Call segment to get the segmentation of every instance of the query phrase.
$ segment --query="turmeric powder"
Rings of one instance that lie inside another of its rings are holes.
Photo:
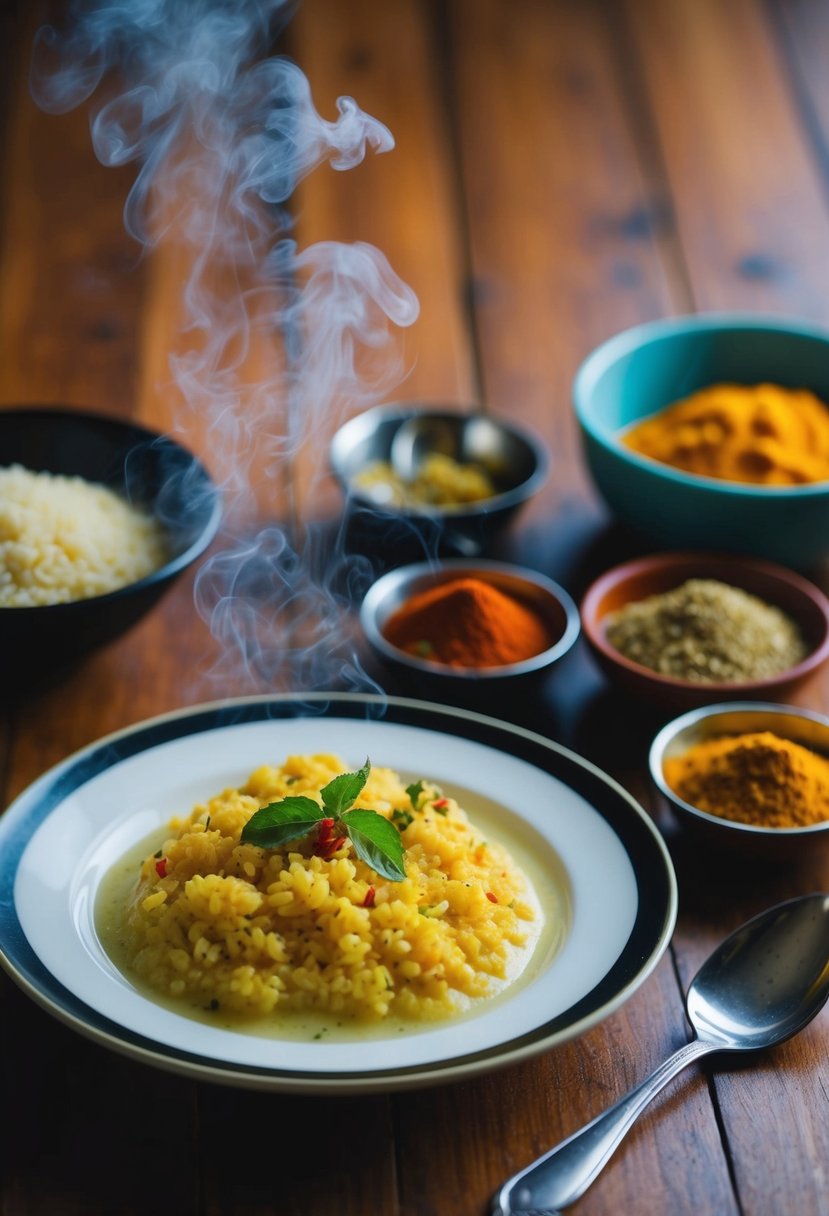
[[[764,383],[752,386],[721,382],[701,390],[637,424],[622,435],[622,441],[631,450],[690,473],[725,480],[769,486],[793,486],[829,480],[829,407],[810,391]]]
[[[769,730],[701,741],[683,755],[666,759],[663,766],[665,782],[681,799],[699,809],[722,818],[763,827],[780,828],[804,827],[829,819],[829,760],[792,741],[780,738]]]

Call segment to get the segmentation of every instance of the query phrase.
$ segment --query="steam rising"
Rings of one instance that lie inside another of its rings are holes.
[[[331,431],[332,422],[377,400],[401,379],[402,367],[391,342],[391,326],[408,326],[418,317],[417,299],[379,250],[365,243],[321,242],[301,250],[293,237],[289,201],[299,181],[326,160],[337,171],[358,166],[369,150],[384,153],[394,146],[390,131],[346,96],[338,101],[336,121],[322,119],[314,107],[307,80],[296,64],[281,56],[264,58],[293,8],[286,0],[92,0],[74,5],[66,32],[43,26],[36,37],[30,83],[37,103],[50,113],[64,113],[104,90],[91,124],[94,150],[104,165],[140,165],[125,205],[125,227],[144,248],[177,241],[187,252],[189,275],[182,294],[182,329],[187,341],[170,354],[170,369],[182,403],[177,429],[205,433],[207,459],[225,494],[224,549],[205,563],[196,580],[196,607],[223,645],[217,678],[238,673],[240,659],[251,684],[271,687],[287,669],[297,687],[367,686],[349,644],[345,607],[369,573],[337,543],[334,552],[285,491],[286,467],[316,435],[316,460],[303,464],[304,497],[310,499],[327,460],[318,437]],[[263,513],[281,521],[260,529]]]

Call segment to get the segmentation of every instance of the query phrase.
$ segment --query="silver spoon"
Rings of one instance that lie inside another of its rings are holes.
[[[753,918],[724,941],[704,963],[689,986],[686,1001],[687,1015],[698,1036],[675,1053],[623,1099],[529,1166],[507,1181],[494,1198],[491,1210],[494,1216],[555,1216],[556,1210],[575,1202],[598,1175],[645,1106],[682,1068],[701,1056],[717,1051],[752,1051],[773,1046],[796,1034],[814,1018],[829,997],[829,894],[814,894],[782,903]]]
[[[450,457],[462,463],[471,463],[480,465],[496,478],[502,477],[510,465],[510,440],[501,427],[483,413],[447,415],[428,413],[424,411],[413,414],[398,426],[392,438],[389,459],[394,470],[403,481],[410,482],[417,477],[420,466],[427,456],[439,454]]]
[[[412,482],[417,476],[419,468],[426,456],[437,453],[457,459],[459,444],[459,428],[446,418],[423,413],[416,413],[398,426],[392,438],[389,460],[394,470],[404,482]]]

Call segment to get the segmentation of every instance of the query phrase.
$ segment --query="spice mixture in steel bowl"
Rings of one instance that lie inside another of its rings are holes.
[[[541,438],[509,421],[469,407],[398,401],[374,407],[351,418],[338,429],[330,442],[330,464],[346,498],[346,526],[352,543],[361,550],[391,558],[396,563],[417,560],[430,552],[469,557],[484,553],[546,480],[550,456]],[[414,428],[411,444],[404,441],[410,428]]]
[[[397,568],[381,576],[367,592],[359,613],[362,627],[384,678],[396,682],[415,694],[454,698],[479,697],[486,691],[533,684],[542,681],[571,651],[580,633],[578,609],[565,589],[537,572],[506,563],[458,559],[437,563],[418,563]]]
[[[774,860],[808,857],[818,843],[829,843],[829,719],[810,711],[775,703],[736,702],[709,705],[687,712],[665,725],[654,738],[649,755],[650,774],[658,790],[681,824],[714,844],[725,844],[768,855]]]

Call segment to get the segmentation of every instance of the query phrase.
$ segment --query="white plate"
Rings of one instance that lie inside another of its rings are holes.
[[[0,962],[35,1000],[72,1027],[120,1052],[173,1071],[242,1087],[313,1092],[392,1090],[458,1079],[529,1057],[580,1034],[619,1007],[650,973],[669,942],[676,916],[676,882],[666,848],[647,815],[624,790],[593,766],[543,737],[489,718],[416,701],[347,694],[311,694],[220,702],[151,720],[100,741],[50,771],[19,797],[0,822]],[[346,1043],[258,1034],[204,1023],[151,1000],[114,966],[98,939],[93,912],[102,875],[134,844],[225,787],[239,785],[257,765],[315,751],[335,752],[356,769],[366,757],[414,778],[426,776],[457,795],[463,806],[528,860],[543,905],[548,884],[563,895],[567,932],[556,952],[539,950],[529,979],[468,1015],[403,1034],[378,1032]]]

